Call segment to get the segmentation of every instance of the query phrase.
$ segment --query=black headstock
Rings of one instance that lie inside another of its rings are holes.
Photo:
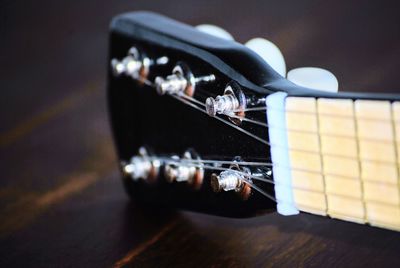
[[[111,121],[125,185],[128,192],[132,197],[145,203],[169,206],[229,216],[250,216],[262,211],[275,209],[273,179],[270,163],[270,153],[265,104],[265,96],[281,90],[292,96],[310,96],[340,98],[398,99],[398,96],[367,95],[347,93],[327,93],[297,86],[278,74],[256,54],[241,44],[209,35],[188,26],[156,14],[145,12],[126,13],[115,18],[111,25],[108,83],[108,92]]]

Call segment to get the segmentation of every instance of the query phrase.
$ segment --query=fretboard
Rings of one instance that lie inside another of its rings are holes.
[[[286,118],[287,140],[292,190],[295,207],[302,211],[360,223],[365,223],[386,228],[400,230],[400,208],[399,173],[400,158],[398,154],[400,150],[400,102],[364,100],[354,100],[301,97],[287,97],[285,111]]]

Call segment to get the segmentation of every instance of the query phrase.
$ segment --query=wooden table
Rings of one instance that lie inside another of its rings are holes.
[[[375,91],[400,92],[398,73],[400,69],[400,30],[399,7],[395,2],[351,3],[344,1],[297,1],[290,4],[285,1],[188,1],[112,1],[53,1],[47,0],[40,3],[36,1],[4,1],[0,3],[1,68],[0,127],[0,267],[97,267],[122,266],[145,267],[227,267],[307,267],[311,266],[368,267],[400,267],[400,233],[304,214],[292,217],[279,216],[275,213],[252,219],[231,219],[186,212],[156,211],[138,207],[129,201],[123,190],[117,169],[115,153],[108,123],[105,93],[105,80],[108,24],[112,16],[125,11],[147,9],[162,13],[193,25],[204,23],[213,23],[229,30],[240,43],[257,36],[268,38],[278,45],[285,56],[289,69],[304,66],[316,66],[328,68],[337,75],[342,91]]]

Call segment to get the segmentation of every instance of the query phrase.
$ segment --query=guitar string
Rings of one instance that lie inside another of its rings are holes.
[[[212,169],[224,171],[228,170],[232,170],[232,169],[219,166],[203,165],[199,165],[202,164],[214,164],[219,162],[220,163],[229,163],[236,164],[239,166],[244,166],[244,164],[237,164],[241,162],[227,161],[209,160],[204,160],[198,159],[200,160],[188,159],[180,159],[178,160],[170,158],[162,157],[148,157],[148,159],[155,160],[157,160],[169,163],[179,164],[183,163],[183,165],[190,166],[195,166],[200,168],[205,167]],[[241,174],[257,180],[263,181],[269,183],[274,184],[274,181],[269,179],[263,178],[261,178],[258,176],[251,175],[243,172],[237,171]],[[265,163],[258,163],[260,166],[265,165]],[[243,163],[248,163],[252,163],[252,162],[242,162]],[[255,166],[257,163],[253,162],[253,164]]]
[[[254,124],[264,127],[268,128],[268,124],[267,124],[263,122],[252,119],[251,119],[244,117],[237,116],[233,114],[228,113],[224,113],[224,115],[225,115],[232,118],[240,119],[240,120],[248,122]]]
[[[289,109],[282,109],[275,107],[266,105],[262,107],[256,107],[241,109],[232,110],[232,112],[242,112],[251,111],[249,112],[257,111],[261,111],[265,112],[269,110],[274,110],[279,112],[300,114],[311,115],[323,116],[337,118],[354,119],[355,118],[360,120],[384,122],[389,122],[393,121],[400,124],[400,120],[395,120],[383,118],[381,118],[365,117],[361,115],[360,116],[354,115],[334,114],[315,112],[301,110]]]
[[[174,98],[192,107],[193,108],[198,110],[208,115],[208,113],[204,110],[197,106],[192,104],[190,101],[192,101],[199,104],[203,106],[205,106],[205,104],[199,101],[192,97],[182,94],[167,94]],[[220,121],[234,128],[264,144],[269,145],[269,143],[265,140],[255,135],[248,131],[243,129],[232,123],[219,117],[213,117]],[[155,88],[155,83],[147,79],[143,79],[141,81],[143,82],[147,85],[153,88]],[[135,80],[139,80],[133,77],[131,77]],[[184,95],[186,97],[181,97]]]
[[[250,182],[241,178],[239,178],[241,181],[249,185],[249,187],[250,187],[266,197],[270,199],[276,203],[276,199],[271,195],[263,191],[262,189]],[[266,144],[268,144],[266,141],[256,136],[251,133],[244,130],[231,123],[224,120],[220,118],[216,117],[216,118],[225,123],[231,126],[260,141]],[[182,98],[182,99],[176,96],[170,95],[173,97],[191,106],[196,109],[201,110],[199,111],[205,112],[205,111],[189,102],[189,101]],[[257,179],[266,182],[273,183],[273,181],[256,177],[248,174],[243,173],[243,175],[249,176],[250,177],[254,177],[254,179]],[[143,80],[144,84],[145,84],[154,88],[155,87],[154,83],[148,80],[149,79],[145,79]],[[217,169],[217,167],[207,166],[208,167],[201,166],[204,168],[210,168]],[[195,100],[194,102],[205,106],[202,102]],[[188,96],[191,100],[195,98],[192,98]]]
[[[321,157],[326,156],[338,157],[353,160],[359,161],[359,158],[355,157],[326,153],[322,152],[318,152],[310,150],[294,148],[290,148],[271,143],[244,129],[220,117],[216,116],[217,117],[213,117],[218,120],[255,139],[271,147],[272,146],[295,152],[301,152],[320,155]],[[192,101],[197,102],[203,106],[205,104],[201,102],[192,97],[185,95],[185,100],[181,96],[184,94],[167,94],[189,106],[208,115],[206,111],[190,102]],[[389,164],[393,164],[394,162],[382,160],[370,159],[362,159],[363,162]],[[155,85],[149,80],[145,80],[147,85],[151,85],[154,89]],[[283,128],[281,130],[292,131],[287,129]],[[313,132],[314,134],[321,135],[317,132]],[[386,141],[378,140],[377,141],[384,142]],[[331,135],[335,137],[338,135]],[[259,108],[258,106],[254,108]],[[366,138],[362,140],[367,140]]]
[[[336,173],[321,172],[319,171],[301,168],[299,168],[264,162],[256,162],[234,161],[226,161],[206,159],[206,160],[201,159],[197,160],[191,159],[181,159],[182,162],[198,163],[199,162],[207,164],[229,164],[233,165],[235,164],[239,166],[258,166],[275,167],[289,170],[290,171],[295,171],[311,173],[313,174],[327,176],[337,177],[345,179],[354,180],[359,180],[362,178],[359,176],[352,176]],[[366,181],[374,182],[373,180],[369,180],[364,178],[362,179]],[[151,158],[150,156],[150,159],[160,159],[158,158]],[[257,177],[253,179],[257,179],[259,177]]]
[[[232,110],[231,112],[235,113],[238,112],[261,112],[266,113],[267,110],[274,110],[279,112],[288,113],[315,115],[322,116],[333,117],[342,118],[346,118],[354,120],[355,116],[356,115],[335,114],[316,112],[300,110],[290,109],[281,109],[277,107],[265,105],[264,106],[258,107],[251,107],[249,108]],[[389,123],[393,121],[396,123],[400,123],[400,116],[398,120],[397,121],[395,117],[390,119],[382,118],[366,117],[362,115],[358,115],[357,119],[362,120],[383,122]],[[198,91],[200,91],[204,92],[209,95],[211,94],[209,92],[198,89]],[[390,108],[388,109],[390,109],[389,113],[391,113],[392,112]]]
[[[338,134],[322,133],[318,131],[303,130],[290,128],[281,127],[277,127],[273,125],[268,124],[264,122],[256,120],[238,116],[233,114],[225,113],[222,114],[224,115],[254,124],[264,127],[277,129],[289,132],[303,133],[310,134],[323,135],[327,137],[333,137],[350,139],[354,138],[356,138],[351,136],[342,134]],[[367,137],[362,137],[363,141],[368,141],[384,143],[390,144],[394,142],[393,141]],[[190,100],[201,105],[205,108],[205,104],[192,97],[182,94],[179,95],[183,97],[185,96],[186,100]],[[314,151],[312,151],[304,150],[304,152],[314,153]],[[254,107],[257,108],[262,108],[260,107]],[[297,149],[291,149],[294,150],[299,150]],[[331,156],[335,156],[337,155],[333,155]]]
[[[182,161],[187,162],[198,162],[214,164],[219,164],[224,165],[222,164],[227,164],[234,165],[232,164],[251,166],[265,166],[270,167],[274,164],[270,163],[262,162],[257,162],[249,161],[251,162],[243,161],[232,161],[218,160],[200,159],[199,160],[193,159],[182,159]]]
[[[170,94],[171,96],[180,101],[202,112],[207,114],[207,112],[196,106],[191,103],[192,102],[205,107],[205,104],[189,96],[181,94],[175,96]],[[268,142],[249,132],[223,119],[218,117],[213,117],[218,120],[240,131],[261,142],[265,144],[270,145]],[[250,182],[242,179],[241,180],[255,190],[272,200],[276,201],[272,196],[266,193],[258,187]],[[243,110],[245,111],[266,111],[269,109],[277,109],[270,107],[256,107]],[[283,112],[310,114],[316,115],[316,113],[312,112],[297,111],[291,110],[285,110],[279,109]],[[263,126],[268,128],[268,125],[262,122],[246,118],[245,121]],[[273,181],[256,177],[245,173],[241,173],[254,179],[270,183],[274,183]],[[344,117],[355,119],[353,116],[323,114],[319,113],[318,116]],[[149,86],[154,87],[154,83],[146,79],[142,82]],[[385,121],[385,120],[373,118],[357,118],[364,120]],[[201,167],[209,169],[217,169],[217,167],[207,166],[202,165],[197,167]],[[306,170],[304,171],[327,175],[321,172],[320,172]],[[389,122],[397,122],[393,120],[389,120]],[[336,175],[334,176],[347,177],[340,175]],[[296,169],[289,167],[287,167],[292,170]],[[269,163],[263,163],[266,164],[272,165]],[[290,131],[289,128],[285,130]],[[232,116],[231,114],[227,116]],[[239,119],[244,119],[239,117]]]
[[[205,107],[205,104],[203,102],[199,101],[198,100],[194,98],[189,96],[182,93],[181,94],[177,94],[181,97],[185,99],[193,102],[201,106]]]
[[[151,157],[148,159],[156,159],[160,160],[161,159],[165,162],[176,164],[180,164],[183,162],[185,166],[200,168],[212,170],[217,170],[224,171],[228,170],[236,172],[238,174],[254,180],[261,181],[272,184],[276,183],[272,180],[267,179],[256,176],[249,175],[248,173],[242,172],[238,170],[233,170],[229,168],[219,167],[207,165],[202,165],[198,163],[202,163],[204,160],[204,163],[228,163],[230,161],[208,160],[181,159],[180,161],[174,159],[168,158],[161,158]],[[276,202],[276,199],[266,192],[262,190],[262,189],[255,185],[250,181],[245,180],[242,178],[237,178],[248,184],[252,188],[263,195],[272,200]],[[241,161],[237,162],[233,161],[229,163],[239,164],[250,165],[254,164],[255,165],[257,164],[262,165],[266,163],[250,162],[245,162]],[[338,193],[325,193],[329,195],[329,194],[341,197],[350,198],[350,199],[359,200],[358,198],[352,197]],[[308,189],[291,184],[292,189],[309,191],[313,192],[313,190]],[[194,163],[187,163],[192,162]]]
[[[343,115],[324,113],[320,113],[308,111],[296,110],[290,109],[290,110],[264,105],[266,106],[260,107],[254,107],[243,109],[232,110],[232,112],[261,111],[273,110],[286,113],[306,114],[313,115],[333,117],[344,118],[354,119],[355,117],[354,115],[350,116],[351,115]],[[400,123],[400,120],[385,119],[379,118],[363,117],[359,117],[356,119],[363,120],[374,121],[383,122],[381,121],[387,122],[391,122]],[[143,83],[151,87],[155,88],[155,83],[147,79],[140,79],[133,77],[131,78],[135,80]],[[200,105],[205,106],[205,104],[192,97],[185,95],[184,94],[184,98],[192,98],[190,99]]]
[[[232,123],[217,116],[216,117],[212,117],[230,126],[255,139],[264,144],[269,145],[270,145],[269,142],[255,135],[248,131],[243,129],[236,125]],[[193,104],[189,101],[185,99],[179,97],[179,95],[169,94],[172,97],[180,101],[185,104],[189,105],[191,107],[208,115],[206,111],[197,106]]]
[[[251,119],[245,118],[231,114],[224,113],[224,115],[234,118],[240,119],[263,127],[278,129],[283,131],[308,134],[322,135],[326,137],[331,137],[340,138],[351,139],[356,138],[349,135],[339,134],[334,134],[321,132],[317,131],[303,130],[288,128],[281,127],[277,127],[273,125],[264,123],[263,122]],[[363,142],[364,141],[379,142],[379,143],[392,144],[394,140],[385,140],[376,138],[362,137]],[[307,151],[310,152],[314,152],[312,151]]]
[[[210,166],[212,165],[201,165],[194,163],[189,163],[187,162],[183,164],[185,166],[194,167],[212,170],[227,171],[233,171],[238,174],[256,180],[264,182],[271,184],[275,184],[276,183],[272,180],[261,177],[255,176],[241,171],[235,170],[229,168]],[[179,164],[183,162],[175,161],[171,161],[167,160],[166,162],[174,163],[175,164]]]
[[[283,149],[292,151],[308,153],[315,154],[317,154],[323,157],[324,156],[328,156],[339,157],[358,161],[360,160],[356,157],[346,156],[341,155],[331,154],[321,152],[317,152],[303,149],[288,148],[283,146],[272,144],[266,141],[262,142],[268,145],[273,146],[283,148]],[[262,140],[262,139],[255,135],[233,124],[218,117],[214,117],[217,119],[233,127],[258,140]],[[392,164],[393,164],[393,162],[387,161],[381,161],[373,159],[362,159],[363,162],[377,163]],[[204,113],[206,113],[207,112],[201,109],[202,108],[197,107],[194,105],[185,101],[184,102],[184,103]],[[187,96],[188,100],[191,100],[195,98],[193,98],[189,96]],[[314,133],[318,135],[320,134],[318,133]],[[304,171],[309,171],[307,170],[301,170]],[[322,174],[321,172],[318,174]]]
[[[169,162],[175,164],[179,164],[183,163],[186,166],[206,169],[215,170],[219,170],[224,171],[229,170],[233,171],[229,168],[219,167],[207,165],[202,165],[198,163],[219,163],[224,164],[229,163],[248,166],[249,165],[265,165],[265,163],[259,162],[227,161],[213,160],[189,159],[185,159],[177,160],[169,158],[159,158],[151,157],[148,159],[158,159],[158,160],[162,159],[166,162]],[[235,172],[238,174],[245,176],[254,180],[261,181],[275,185],[275,181],[269,179],[261,178],[258,176],[254,176],[247,173],[236,170],[233,170]],[[293,189],[304,190],[313,192],[313,190],[308,189],[292,184],[291,187]],[[340,196],[357,200],[359,199],[338,193],[325,193],[327,194],[331,194],[336,196]],[[394,184],[380,182],[381,186],[387,184],[396,187]],[[265,193],[261,193],[266,196],[270,194],[264,192]],[[264,191],[259,188],[258,190]],[[271,177],[267,175],[266,177]],[[277,201],[274,199],[275,203]]]
[[[327,189],[325,189],[324,192],[324,194],[329,195],[348,198],[356,200],[361,200],[358,198],[354,197],[338,193],[327,192]],[[294,184],[293,184],[289,187],[293,188],[291,189],[300,190],[312,192],[319,192],[318,190],[314,190],[305,188],[304,187],[300,187]],[[397,187],[396,184],[385,183],[379,182],[380,185],[390,185],[395,188]],[[236,172],[239,174],[243,174],[245,176],[250,176],[246,173],[234,170]],[[251,176],[249,177],[255,180],[260,180],[260,178],[256,176]],[[199,165],[188,165],[191,166],[200,168],[205,166]],[[267,183],[270,183],[275,185],[275,182],[270,180],[267,181]],[[383,204],[386,204],[380,201],[373,201],[375,202]],[[226,170],[230,170],[232,169],[224,168],[220,168]],[[213,169],[209,166],[206,166],[211,168],[209,169]],[[276,202],[276,199],[273,200]],[[260,181],[264,181],[266,180],[262,180]]]
[[[266,144],[271,147],[276,147],[284,149],[289,151],[296,152],[300,152],[304,153],[320,155],[322,157],[338,157],[346,159],[359,161],[359,158],[355,157],[336,154],[325,153],[321,151],[316,152],[311,150],[304,149],[292,148],[271,143],[264,140],[263,139],[264,142],[262,143]],[[262,139],[255,135],[239,127],[238,126],[223,119],[218,117],[213,117],[233,127],[258,140]],[[395,163],[394,162],[382,160],[370,159],[362,159],[363,162],[374,163],[391,164]],[[207,112],[189,102],[189,101],[185,100],[181,101],[198,110],[202,112],[207,114]],[[170,95],[173,97],[179,100],[179,96]],[[320,135],[319,133],[315,132],[315,134]],[[281,129],[284,130],[288,130],[286,129]],[[392,143],[394,142],[389,142]]]
[[[247,184],[252,188],[261,194],[265,196],[275,202],[276,202],[276,199],[271,195],[267,193],[259,187],[250,181],[247,180],[240,177],[238,177],[238,179]],[[215,170],[227,171],[228,170],[232,171],[231,169],[219,167],[209,166],[211,165],[201,165],[189,164],[191,165],[186,165],[188,166],[206,169]],[[275,183],[271,180],[266,179],[257,177],[240,171],[234,170],[233,171],[240,175],[242,175],[246,177],[265,182],[274,184]],[[165,161],[167,162],[175,164],[179,164],[181,162],[172,159]]]
[[[151,87],[154,87],[154,83],[147,79],[141,79],[143,80],[132,78],[135,80],[140,81],[147,85]]]

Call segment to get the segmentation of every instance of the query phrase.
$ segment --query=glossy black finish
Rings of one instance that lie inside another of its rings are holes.
[[[140,146],[145,145],[152,149],[155,154],[160,155],[182,154],[187,148],[194,148],[202,158],[212,159],[231,160],[236,156],[241,156],[245,160],[252,160],[269,161],[269,151],[267,146],[182,103],[167,95],[159,96],[154,88],[141,85],[130,78],[122,76],[115,78],[109,70],[109,79],[108,90],[111,120],[118,153],[121,161],[127,161],[136,154]],[[236,192],[213,193],[210,184],[210,172],[206,171],[204,182],[200,190],[195,190],[185,183],[167,183],[162,175],[154,185],[141,181],[135,183],[130,178],[125,178],[124,182],[128,191],[134,198],[149,204],[170,206],[199,211],[237,217],[255,215],[258,211],[275,209],[275,203],[254,191],[247,201],[243,201]],[[206,97],[222,94],[226,84],[234,78],[242,79],[243,84],[253,85],[233,71],[228,71],[231,67],[221,62],[219,70],[203,60],[183,51],[167,48],[154,43],[143,42],[134,35],[129,36],[122,34],[118,31],[113,31],[111,36],[110,58],[123,58],[131,46],[135,45],[152,58],[168,55],[171,62],[167,65],[152,71],[149,79],[153,80],[156,75],[166,76],[170,73],[176,62],[182,61],[188,64],[196,77],[211,74],[216,76],[217,80],[210,84],[200,84],[196,86],[195,98],[205,102]],[[266,128],[249,125],[243,122],[243,127],[267,139],[268,135]],[[264,97],[268,92],[261,94],[243,87],[242,89],[250,96]],[[273,195],[273,188],[269,184],[257,183],[263,189]],[[265,113],[259,113],[258,119],[265,122]],[[230,76],[225,75],[224,71],[228,72]]]
[[[150,71],[149,80],[153,81],[155,76],[168,76],[177,62],[182,61],[188,65],[195,76],[214,74],[217,78],[216,82],[197,86],[194,98],[204,102],[207,97],[222,94],[226,84],[233,80],[239,84],[246,95],[256,98],[262,98],[277,90],[286,91],[289,95],[344,98],[393,99],[400,99],[397,95],[356,94],[350,93],[330,94],[298,87],[277,74],[257,55],[242,45],[237,43],[220,39],[200,32],[191,27],[152,13],[143,12],[125,14],[115,18],[111,24],[110,49],[109,59],[124,57],[131,46],[135,46],[152,59],[167,55],[170,60],[168,65]],[[241,156],[245,161],[256,160],[268,162],[270,155],[268,146],[182,103],[169,96],[159,96],[152,87],[140,85],[128,77],[114,77],[110,71],[108,79],[108,91],[111,121],[118,153],[121,161],[127,161],[136,154],[140,146],[146,145],[158,155],[182,154],[187,148],[193,148],[205,159],[231,160],[236,156]],[[275,209],[275,203],[254,191],[248,201],[241,200],[235,192],[214,193],[211,189],[209,180],[211,173],[207,170],[201,190],[193,190],[185,183],[167,183],[161,174],[156,184],[149,184],[142,181],[134,182],[128,178],[124,179],[125,186],[132,197],[149,204],[172,206],[186,209],[237,217],[256,215],[259,211]],[[244,122],[242,126],[268,141],[267,128],[247,124]],[[273,188],[270,184],[256,183],[260,188],[273,195]],[[266,122],[264,113],[257,113],[254,118]]]
[[[114,18],[111,24],[111,31],[134,37],[137,40],[141,40],[167,48],[173,48],[202,59],[216,68],[242,85],[260,93],[269,93],[277,91],[284,91],[293,96],[305,96],[338,98],[367,99],[400,100],[400,94],[355,93],[349,92],[329,93],[302,87],[295,85],[278,74],[255,53],[241,44],[234,42],[218,38],[201,32],[192,27],[155,13],[142,11],[122,14]]]

